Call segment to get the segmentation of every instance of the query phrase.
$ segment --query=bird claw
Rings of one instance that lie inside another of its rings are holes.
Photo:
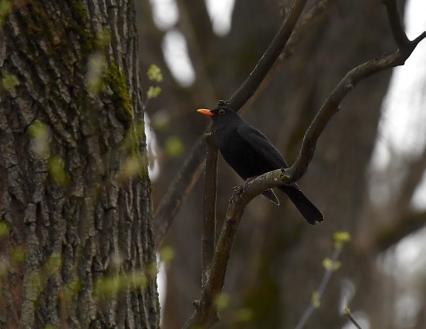
[[[239,186],[234,186],[233,189],[234,194],[241,194],[243,191],[243,187],[238,185]]]
[[[256,179],[256,175],[255,177],[250,177],[245,180],[245,185],[244,183],[245,187],[247,187],[249,183],[250,183],[254,180]]]

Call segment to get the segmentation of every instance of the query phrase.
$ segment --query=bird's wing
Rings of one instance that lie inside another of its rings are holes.
[[[253,149],[253,151],[266,161],[270,162],[272,169],[277,169],[283,167],[289,167],[285,161],[280,153],[272,143],[268,139],[265,135],[248,124],[243,124],[245,125],[241,125],[237,128],[237,132],[242,139]]]

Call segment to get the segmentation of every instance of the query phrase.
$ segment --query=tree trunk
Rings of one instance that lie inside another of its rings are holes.
[[[0,328],[159,328],[159,313],[155,267],[156,263],[151,228],[150,182],[147,172],[142,96],[140,89],[137,55],[137,36],[133,1],[67,0],[15,1],[0,30],[0,64],[2,76],[0,108],[0,284],[2,293],[0,304]]]

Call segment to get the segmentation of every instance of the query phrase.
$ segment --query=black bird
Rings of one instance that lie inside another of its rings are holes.
[[[206,109],[198,109],[197,112],[210,117],[213,121],[213,133],[220,152],[226,161],[237,173],[241,177],[245,180],[279,168],[288,168],[287,164],[275,146],[268,140],[266,136],[243,120],[239,116],[236,112],[229,108],[226,103],[220,101],[219,106],[212,110]],[[280,190],[287,194],[290,199],[303,216],[310,224],[314,224],[323,220],[323,215],[316,207],[303,193],[296,184],[279,187]],[[276,205],[279,205],[279,200],[271,189],[262,193]]]

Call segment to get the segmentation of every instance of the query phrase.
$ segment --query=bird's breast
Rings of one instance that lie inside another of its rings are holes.
[[[244,179],[257,176],[265,172],[266,172],[259,161],[259,157],[241,136],[236,131],[230,132],[216,131],[215,133],[218,146],[223,157],[228,164],[236,171],[238,175]]]

